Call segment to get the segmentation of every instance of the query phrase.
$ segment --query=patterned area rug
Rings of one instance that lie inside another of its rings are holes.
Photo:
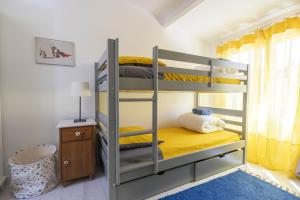
[[[299,196],[297,194],[293,194],[287,191],[283,188],[280,188],[257,177],[249,174],[240,170],[234,172],[219,178],[210,181],[191,188],[175,194],[162,198],[161,200],[221,200],[300,200]]]

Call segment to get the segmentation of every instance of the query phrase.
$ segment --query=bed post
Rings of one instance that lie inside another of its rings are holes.
[[[199,105],[199,95],[198,91],[195,91],[194,105],[194,107],[198,107]]]
[[[243,164],[246,164],[247,156],[247,123],[247,119],[248,101],[249,83],[249,73],[250,75],[249,66],[250,66],[248,63],[247,68],[246,74],[247,76],[247,80],[245,81],[247,85],[246,88],[246,92],[243,93],[243,111],[242,124],[243,122],[242,130],[243,138],[245,141],[245,145],[243,153]]]
[[[158,142],[157,129],[158,131],[157,117],[158,91],[158,46],[154,46],[156,47],[153,47],[153,96],[152,103],[153,101],[152,108],[152,128],[153,130],[152,147],[154,167],[154,173],[157,174],[158,172]]]
[[[109,108],[108,112],[109,118],[108,127],[109,131],[108,144],[109,149],[108,156],[108,176],[109,200],[117,200],[117,192],[116,188],[119,180],[117,177],[119,177],[119,160],[117,159],[119,154],[118,137],[118,126],[119,118],[118,113],[119,115],[118,108],[119,100],[118,96],[119,90],[118,79],[119,79],[118,56],[118,40],[108,39],[108,61],[107,59],[108,66],[108,96]]]
[[[94,81],[95,91],[95,117],[97,125],[98,125],[98,115],[97,117],[98,111],[99,113],[98,106],[97,107],[96,103],[99,102],[98,88],[97,77],[97,71],[99,63],[95,62],[94,66],[95,70],[94,68],[95,72],[94,70],[95,74],[95,77],[94,75],[95,81],[94,79],[95,83]]]
[[[115,101],[116,109],[115,107],[116,119],[115,135],[116,141],[116,185],[120,185],[120,156],[119,137],[119,42],[118,37],[115,41],[114,55],[115,61],[114,59],[115,75]]]

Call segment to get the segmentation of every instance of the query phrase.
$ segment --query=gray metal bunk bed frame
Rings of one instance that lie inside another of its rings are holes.
[[[95,65],[95,77],[96,105],[100,102],[98,92],[108,92],[108,116],[103,113],[96,107],[96,119],[100,127],[99,132],[102,139],[102,152],[101,152],[107,184],[107,195],[109,200],[134,200],[147,198],[189,182],[204,178],[243,164],[246,162],[246,134],[247,92],[249,72],[249,65],[218,59],[199,56],[160,49],[157,46],[153,48],[153,79],[143,79],[137,78],[119,77],[119,44],[118,39],[108,39],[107,43],[107,47],[100,59]],[[241,135],[241,140],[236,142],[198,151],[190,154],[180,156],[165,160],[158,160],[157,114],[158,94],[159,91],[188,91],[195,92],[195,96],[196,106],[198,106],[198,93],[243,93],[243,106],[242,110],[234,110],[209,107],[214,113],[226,116],[232,116],[239,117],[243,120],[232,120],[224,119],[226,123],[240,127],[242,130],[226,129]],[[144,131],[136,131],[119,135],[119,103],[123,102],[152,102],[152,129]],[[120,168],[120,161],[119,138],[137,135],[145,134],[148,133],[153,133],[152,156],[152,161],[130,165]],[[194,75],[209,76],[209,82],[205,83],[161,80],[157,77],[159,72],[167,72]],[[206,71],[194,70],[169,67],[162,67],[158,66],[158,59],[162,59],[185,62],[200,64],[210,66],[210,70]],[[153,91],[153,98],[119,98],[119,91],[128,91],[133,91],[146,90]],[[232,84],[223,84],[213,83],[213,77],[222,77],[241,80],[242,84],[238,85]],[[213,70],[214,66],[233,67],[239,70],[240,74],[232,74],[218,73]],[[107,66],[104,70],[100,70],[105,65]]]

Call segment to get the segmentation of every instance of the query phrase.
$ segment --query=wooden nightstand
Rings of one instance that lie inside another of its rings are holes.
[[[60,172],[61,182],[65,187],[69,181],[79,178],[88,176],[93,179],[95,172],[95,130],[96,122],[92,119],[87,119],[86,122],[73,123],[75,122],[72,120],[63,120],[58,123],[57,128],[59,128],[59,136],[60,162],[59,164],[60,168]]]

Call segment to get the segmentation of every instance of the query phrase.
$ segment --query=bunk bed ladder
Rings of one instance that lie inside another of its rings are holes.
[[[118,70],[115,71],[116,76],[114,77],[115,81],[115,98],[117,98],[115,110],[116,114],[117,112],[116,119],[115,135],[116,143],[115,141],[116,147],[116,185],[120,185],[120,154],[119,141],[118,143],[120,137],[127,137],[152,133],[152,160],[154,167],[154,174],[158,174],[158,144],[157,129],[158,131],[157,124],[157,110],[158,88],[158,47],[154,47],[153,50],[153,98],[119,98],[118,91],[119,93],[119,77],[119,73],[117,73]],[[120,135],[118,130],[119,128],[119,114],[118,116],[119,110],[119,106],[118,106],[120,102],[152,102],[152,129],[123,133]],[[118,53],[117,42],[118,42],[116,39],[115,50],[115,57],[118,58]],[[117,63],[114,63],[116,69],[118,69],[118,59],[115,59]]]

